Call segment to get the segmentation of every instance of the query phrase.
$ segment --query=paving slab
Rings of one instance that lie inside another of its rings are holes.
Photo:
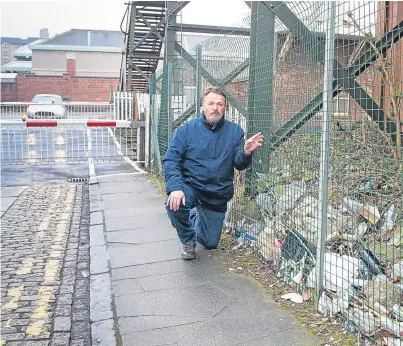
[[[176,288],[142,293],[126,296],[116,297],[116,307],[118,315],[123,316],[156,315],[160,316],[162,315],[200,317],[212,317],[226,306],[234,301],[234,298],[230,296],[223,291],[209,284],[202,284],[186,287]]]
[[[6,212],[14,202],[16,199],[16,197],[2,197],[0,202],[1,204],[1,212]]]
[[[161,202],[161,204],[151,206],[144,206],[136,204],[132,206],[121,208],[117,208],[105,210],[105,218],[108,219],[113,218],[117,218],[147,216],[153,217],[157,214],[161,214],[167,213],[164,206]]]
[[[172,225],[167,216],[165,212],[160,214],[155,214],[154,217],[146,217],[146,215],[142,217],[137,216],[131,217],[133,216],[122,218],[113,218],[105,220],[106,231],[108,232],[121,230],[125,230],[139,228],[146,228],[150,230],[159,229],[173,229]]]
[[[133,278],[137,278],[163,274],[170,273],[174,273],[186,270],[188,270],[191,265],[178,258],[173,260],[167,261],[150,263],[139,265],[135,265],[127,266],[120,268],[116,268],[112,270],[112,280],[119,280]]]
[[[117,243],[138,244],[170,240],[177,240],[177,235],[173,228],[170,229],[155,229],[151,230],[147,228],[143,228],[128,230],[121,231],[107,232],[107,239],[108,243]]]
[[[108,251],[110,258],[111,267],[114,268],[124,267],[134,265],[158,262],[167,261],[180,258],[181,246],[179,240],[171,240],[167,241],[134,245],[133,244],[127,245],[108,244]]]
[[[27,186],[10,186],[8,187],[2,187],[1,190],[1,197],[17,197],[29,187]]]

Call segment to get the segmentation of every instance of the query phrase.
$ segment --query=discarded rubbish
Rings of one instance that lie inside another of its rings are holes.
[[[376,224],[380,219],[380,215],[379,211],[376,206],[370,206],[364,205],[350,198],[346,197],[343,200],[350,208],[352,211],[360,214],[366,219],[373,224]]]
[[[376,328],[375,317],[371,312],[366,312],[356,307],[354,308],[349,310],[349,312],[348,316],[350,321],[353,321],[357,328],[360,332],[367,336],[372,336],[375,332]]]
[[[308,288],[307,290],[302,293],[302,297],[304,301],[307,301],[313,298],[314,297],[314,293],[313,289]]]
[[[391,279],[395,282],[397,282],[401,280],[403,272],[403,260],[400,260],[400,261],[392,265],[389,275]]]
[[[403,320],[403,308],[399,304],[395,304],[390,311],[390,313],[391,317],[395,319],[400,322],[402,322]]]
[[[314,264],[314,256],[316,249],[313,244],[309,243],[298,231],[294,230],[289,230],[283,242],[281,249],[281,256],[286,260],[292,260],[295,262],[299,262],[303,257],[308,256]]]
[[[361,260],[365,266],[361,266],[362,274],[365,280],[366,279],[372,280],[372,276],[376,276],[380,274],[385,274],[386,272],[379,260],[376,257],[370,250],[366,249],[362,251],[361,251],[359,255],[359,256]]]
[[[388,208],[384,215],[382,224],[380,229],[381,233],[381,235],[385,240],[389,240],[389,239],[391,235],[391,231],[393,230],[396,220],[398,211],[396,207],[395,209],[395,204],[394,204]]]
[[[389,311],[391,311],[396,302],[401,302],[403,297],[403,293],[400,287],[388,281],[387,282],[375,280],[371,281],[366,281],[362,291],[362,295],[366,297],[366,301],[371,302],[376,302],[380,305],[384,307]]]
[[[283,295],[282,294],[281,298],[286,300],[290,300],[295,303],[303,303],[304,300],[303,299],[301,295],[296,293],[288,293]]]
[[[336,299],[332,299],[324,292],[323,292],[319,299],[318,306],[318,311],[323,314],[323,315],[332,317],[339,313],[341,311],[340,308],[337,297]]]
[[[383,341],[384,343],[381,345],[386,346],[401,346],[402,340],[397,338],[387,337],[385,338],[384,336]]]
[[[400,225],[395,225],[395,227],[393,229],[391,238],[389,244],[397,247],[401,245],[403,241],[403,224],[398,224]]]
[[[373,188],[374,188],[374,184],[373,180],[369,179],[365,179],[360,185],[359,187],[359,191],[369,190]]]
[[[380,326],[387,331],[388,331],[394,335],[392,336],[398,337],[402,337],[403,335],[403,324],[399,322],[397,322],[387,317],[383,316],[381,316],[380,319]]]

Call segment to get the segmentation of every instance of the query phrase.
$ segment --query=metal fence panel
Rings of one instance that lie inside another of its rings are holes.
[[[161,173],[161,160],[169,142],[171,131],[196,114],[196,107],[182,107],[184,96],[197,102],[199,78],[202,90],[211,85],[218,85],[226,91],[228,104],[226,118],[239,124],[249,137],[259,131],[265,134],[265,144],[254,157],[252,165],[246,172],[235,172],[235,192],[224,224],[235,236],[239,246],[252,245],[260,257],[276,269],[279,279],[294,289],[304,299],[315,301],[317,309],[324,314],[343,317],[347,330],[360,333],[379,345],[400,345],[403,327],[401,276],[403,264],[401,247],[403,239],[401,122],[403,117],[403,2],[397,2],[299,2],[270,2],[251,2],[251,15],[238,25],[250,29],[250,36],[215,35],[190,52],[185,52],[156,76],[158,88],[152,102],[151,156],[157,171]],[[182,79],[175,79],[175,73],[180,74]],[[180,81],[180,88],[175,87],[175,81]]]
[[[30,127],[11,125],[5,125],[1,122],[1,166],[9,165],[56,164],[69,164],[86,163],[89,158],[95,163],[114,163],[126,161],[137,161],[137,128],[125,127],[113,128],[115,127],[96,127],[74,126],[52,127]]]

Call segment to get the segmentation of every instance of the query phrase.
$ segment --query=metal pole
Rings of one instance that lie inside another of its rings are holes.
[[[322,138],[321,139],[321,160],[320,165],[319,188],[318,213],[318,224],[320,228],[318,231],[316,269],[315,306],[318,307],[319,298],[323,287],[325,248],[325,243],[327,232],[328,187],[329,156],[330,146],[330,125],[333,108],[333,96],[332,89],[334,61],[335,19],[335,12],[336,4],[334,0],[327,3],[329,16],[327,21],[326,36],[324,74],[323,109]]]
[[[172,62],[169,62],[167,66],[167,102],[168,122],[167,144],[169,147],[170,139],[171,141],[173,123],[172,104],[172,85],[173,75]]]
[[[201,78],[202,78],[201,74],[202,58],[202,47],[199,43],[197,46],[196,53],[196,90],[195,105],[196,105],[195,112],[195,116],[198,117],[199,115],[200,110],[201,92]]]

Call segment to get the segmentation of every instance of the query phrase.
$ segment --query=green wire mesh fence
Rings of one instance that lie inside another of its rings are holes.
[[[251,15],[237,26],[245,29],[245,35],[219,34],[198,43],[194,49],[186,51],[180,44],[177,59],[163,66],[151,83],[151,128],[150,169],[162,175],[161,162],[175,128],[199,115],[202,91],[210,85],[220,86],[227,94],[226,118],[239,124],[245,131],[247,137],[261,131],[265,137],[265,145],[255,153],[251,167],[235,175],[235,192],[225,219],[225,229],[235,235],[239,247],[252,245],[261,259],[277,270],[277,277],[297,293],[296,300],[313,300],[321,313],[332,316],[342,316],[348,331],[362,333],[375,345],[400,345],[403,333],[402,286],[400,280],[402,273],[402,164],[401,123],[403,116],[403,2],[341,2],[251,2]]]

